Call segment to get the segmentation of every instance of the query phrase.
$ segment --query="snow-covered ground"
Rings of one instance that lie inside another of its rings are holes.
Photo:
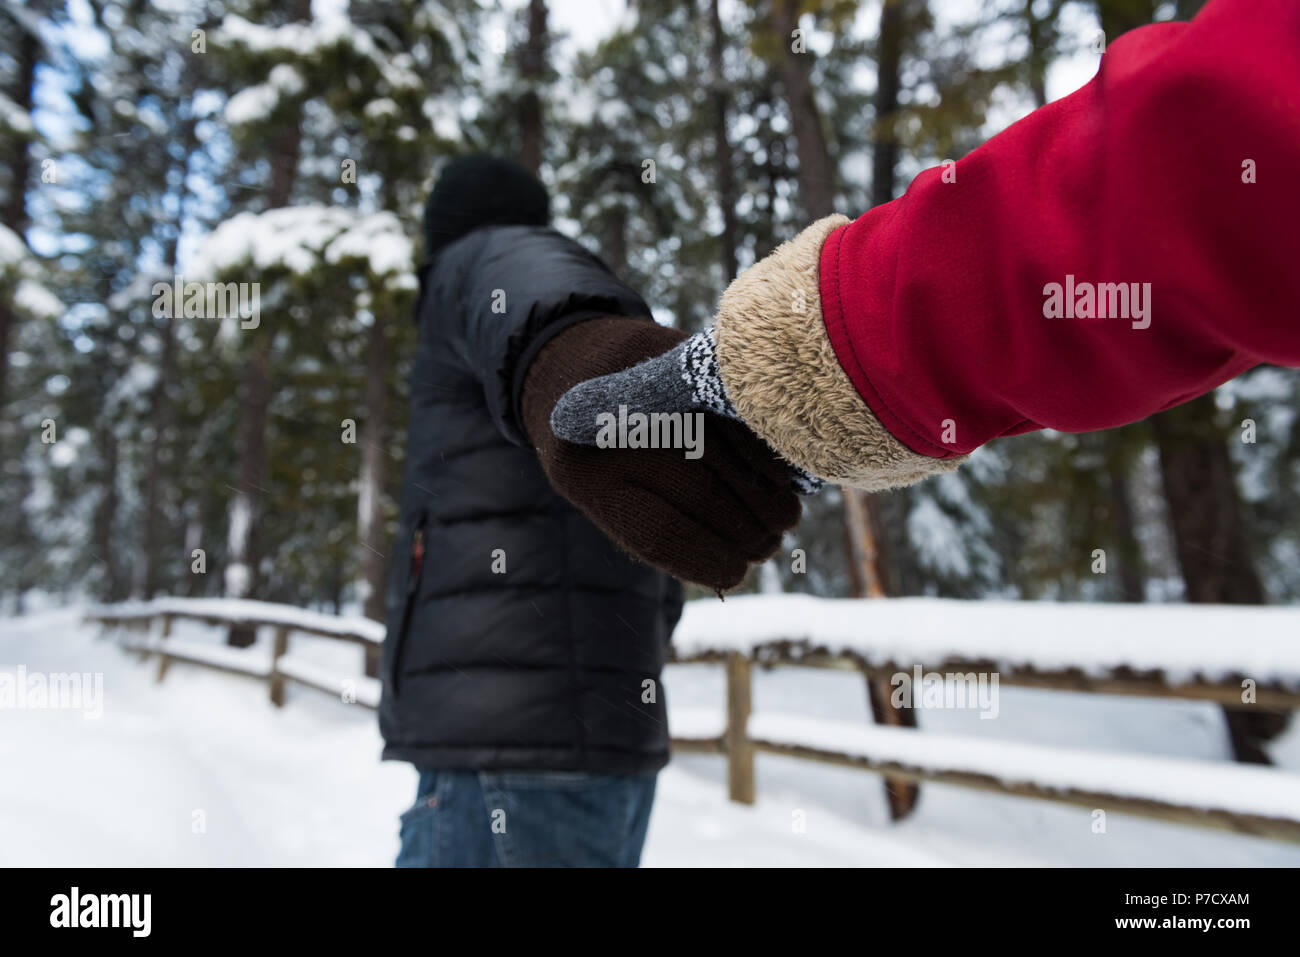
[[[174,663],[162,685],[154,684],[155,666],[96,636],[72,611],[0,621],[0,671],[103,673],[102,717],[84,717],[80,710],[0,709],[0,865],[389,865],[396,851],[396,817],[412,800],[416,773],[406,765],[382,762],[374,713],[311,690],[290,687],[285,709],[271,707],[264,682]],[[877,776],[765,755],[758,758],[758,804],[749,809],[726,801],[725,766],[720,757],[680,756],[662,774],[644,860],[648,866],[752,866],[1119,865],[1300,866],[1300,847],[1109,814],[1105,834],[1094,833],[1090,811],[927,784],[919,811],[901,825],[889,824]],[[997,720],[982,720],[976,710],[922,712],[923,731],[1026,743],[1209,760],[1225,759],[1228,744],[1218,708],[1194,702],[1157,701],[1003,688]],[[851,674],[798,669],[755,673],[755,714],[790,714],[855,722],[868,721],[863,682]],[[691,665],[671,667],[665,680],[671,713],[694,716],[720,710],[724,686],[719,668]],[[361,650],[326,640],[294,637],[293,653],[344,670],[356,670]],[[1300,735],[1293,730],[1272,749],[1282,766],[1300,770]],[[178,626],[176,636],[195,641],[218,640],[199,626]]]

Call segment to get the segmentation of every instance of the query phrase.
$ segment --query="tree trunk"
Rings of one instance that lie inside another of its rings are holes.
[[[628,211],[623,202],[619,201],[609,212],[605,226],[602,230],[603,238],[601,257],[612,272],[619,277],[626,277],[628,268],[628,246],[627,239]]]
[[[730,98],[724,67],[725,38],[723,33],[719,10],[719,0],[708,0],[711,30],[712,89],[715,158],[718,198],[722,216],[721,259],[725,282],[729,282],[735,277],[738,267],[736,213],[736,201],[732,151],[728,136],[728,122]]]
[[[1153,22],[1156,12],[1162,0],[1095,0],[1098,17],[1108,45],[1121,34]]]
[[[545,74],[548,39],[547,32],[547,8],[544,0],[530,0],[528,10],[528,42],[519,54],[520,72],[525,88],[517,104],[522,146],[519,162],[535,174],[539,173],[543,154],[543,125],[542,106],[538,88]]]
[[[763,165],[763,173],[765,188],[766,208],[769,216],[774,216],[781,197],[781,184],[788,180],[788,172],[786,168],[786,150],[783,138],[774,136],[768,147]],[[778,244],[777,238],[772,235],[756,240],[754,253],[756,259],[761,259],[768,255]],[[766,98],[761,102],[770,109],[775,108],[771,100]]]
[[[1036,108],[1044,106],[1048,102],[1045,85],[1047,68],[1046,44],[1043,36],[1045,22],[1037,18],[1033,9],[1035,0],[1024,0],[1024,15],[1028,45],[1027,67],[1028,83]]]
[[[94,546],[102,572],[100,587],[100,598],[106,603],[112,603],[124,597],[119,585],[119,564],[114,533],[119,503],[119,497],[117,487],[119,462],[117,438],[113,431],[112,422],[102,423],[98,438],[98,450],[103,470],[100,498],[96,507],[94,521]]]
[[[258,567],[260,562],[258,528],[262,503],[267,417],[272,389],[271,374],[271,333],[263,326],[257,330],[244,367],[238,441],[238,487],[231,504],[228,566],[225,585],[226,597],[255,598],[259,592]],[[266,210],[289,206],[297,176],[302,144],[301,115],[282,126],[273,139],[270,156],[271,174],[268,186]],[[229,630],[228,645],[247,648],[255,639],[255,629],[237,625]],[[311,18],[310,0],[294,0],[294,20],[307,23]]]
[[[781,74],[796,143],[801,201],[808,218],[819,219],[834,212],[834,181],[833,168],[819,110],[816,104],[811,77],[811,52],[794,52],[792,34],[798,25],[800,0],[775,0],[774,24],[782,51]]]
[[[873,130],[871,203],[873,207],[889,202],[894,198],[896,171],[900,148],[896,128],[901,81],[901,67],[904,31],[901,0],[884,0],[881,12],[877,48],[877,87],[874,99],[875,120]]]
[[[1121,600],[1125,602],[1139,603],[1146,600],[1146,580],[1142,563],[1142,557],[1136,534],[1136,524],[1127,469],[1123,468],[1124,463],[1110,462],[1107,472],[1107,481],[1111,499],[1110,515],[1113,536],[1117,553]]]
[[[1179,565],[1185,578],[1188,602],[1261,604],[1265,597],[1252,560],[1241,518],[1241,509],[1225,435],[1214,423],[1216,409],[1213,394],[1209,394],[1153,417],[1152,422],[1160,455],[1163,487],[1170,506],[1170,516]]]
[[[361,492],[358,501],[358,523],[362,579],[364,590],[363,614],[372,620],[383,621],[385,616],[385,557],[383,551],[385,543],[382,507],[382,497],[385,484],[385,451],[387,400],[386,372],[388,363],[383,311],[374,311],[368,339],[365,397],[366,417],[363,438],[360,484]],[[368,646],[365,658],[365,673],[371,677],[378,677],[378,658]]]
[[[177,373],[175,317],[169,311],[162,321],[158,375],[150,400],[150,422],[154,435],[147,451],[144,498],[145,506],[142,518],[142,560],[140,590],[144,600],[151,600],[160,588],[160,544],[163,529],[167,526],[166,505],[169,484],[172,480],[169,440],[175,417],[174,385]],[[183,227],[186,205],[189,159],[197,147],[196,125],[191,100],[189,114],[182,125],[179,138],[185,157],[178,163],[180,178],[177,189],[177,210],[174,234],[167,245],[164,260],[168,280],[174,277],[178,263],[179,238]]]
[[[288,206],[291,201],[293,188],[297,178],[302,142],[301,119],[300,114],[279,128],[273,137],[270,147],[271,178],[268,186],[266,209],[275,209]],[[312,18],[310,0],[294,0],[294,20],[308,23]]]
[[[258,566],[260,558],[258,526],[264,489],[266,423],[272,387],[270,373],[270,335],[260,334],[251,347],[245,365],[241,399],[241,414],[238,437],[238,485],[231,507],[229,523],[229,554],[225,580],[225,596],[233,598],[252,598],[259,594]],[[237,626],[230,629],[228,645],[246,648],[254,642],[255,628]]]
[[[1158,415],[1151,420],[1160,458],[1162,479],[1178,562],[1185,584],[1187,601],[1192,603],[1261,604],[1266,600],[1250,551],[1225,433],[1215,423],[1216,404],[1212,393]],[[1272,763],[1263,745],[1285,728],[1289,715],[1245,705],[1241,708],[1229,708],[1224,711],[1237,761],[1265,764]]]
[[[10,191],[0,215],[5,226],[24,239],[29,220],[26,205],[26,197],[30,168],[30,154],[28,140],[13,134],[4,140],[4,160],[9,172]],[[40,52],[39,39],[11,18],[10,24],[21,32],[15,53],[14,81],[7,94],[19,108],[30,112],[33,105],[35,72]],[[0,300],[0,407],[5,402],[7,395],[8,353],[17,317],[9,300]]]
[[[166,484],[171,480],[170,461],[164,462],[164,452],[174,422],[174,401],[171,392],[176,373],[176,340],[174,318],[169,315],[163,319],[161,351],[157,378],[151,398],[150,421],[154,436],[147,449],[144,500],[144,514],[142,518],[142,565],[140,589],[143,600],[151,600],[160,588],[160,534],[166,522],[164,502],[167,497]],[[175,260],[169,256],[169,267],[174,274]],[[171,245],[174,253],[175,241]]]
[[[203,542],[203,526],[202,517],[206,512],[203,501],[193,504],[186,522],[184,545],[184,557],[187,573],[184,579],[185,583],[183,590],[186,597],[199,597],[207,593],[204,583],[207,575],[192,572],[193,552],[204,547]]]
[[[880,540],[876,533],[877,523],[873,513],[871,496],[858,490],[843,488],[844,500],[845,524],[849,531],[847,542],[851,586],[855,597],[873,598],[884,597],[888,594],[886,577],[882,572],[883,558],[880,548]]]

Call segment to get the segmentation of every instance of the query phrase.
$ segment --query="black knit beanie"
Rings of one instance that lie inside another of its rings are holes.
[[[485,154],[473,154],[452,160],[443,170],[427,200],[424,217],[425,253],[430,261],[447,245],[475,229],[489,225],[547,225],[549,221],[549,197],[543,184],[521,164],[507,158]]]

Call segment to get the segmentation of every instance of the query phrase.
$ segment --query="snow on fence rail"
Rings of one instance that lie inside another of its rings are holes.
[[[290,635],[295,632],[354,643],[365,649],[367,661],[374,660],[385,633],[384,625],[366,618],[334,616],[280,604],[252,600],[167,598],[146,602],[125,603],[92,608],[85,619],[102,624],[106,629],[121,628],[138,634],[127,646],[147,657],[150,653],[158,656],[157,680],[161,683],[172,661],[181,661],[267,680],[271,702],[283,706],[285,685],[291,682],[321,690],[371,708],[379,706],[379,681],[367,676],[338,675],[290,655]],[[268,626],[274,629],[270,655],[258,648],[229,648],[171,638],[173,622],[179,618],[219,626]],[[152,621],[161,620],[160,634],[152,635]]]
[[[1183,697],[1242,706],[1243,681],[1252,684],[1258,708],[1300,710],[1300,609],[1215,606],[1106,605],[918,599],[834,600],[784,595],[689,602],[673,641],[675,663],[724,663],[727,683],[726,720],[717,735],[691,720],[694,737],[673,737],[675,750],[726,756],[731,800],[755,802],[755,755],[767,753],[863,769],[906,782],[929,781],[1215,828],[1300,843],[1300,775],[1265,768],[1018,744],[784,715],[751,714],[752,667],[800,666],[858,671],[870,682],[902,672],[997,673],[1000,683],[1073,691]],[[285,683],[295,682],[377,707],[379,688],[376,679],[338,676],[289,654],[289,636],[294,631],[376,647],[383,639],[383,626],[367,619],[336,617],[263,602],[216,599],[164,599],[93,609],[86,620],[142,633],[129,647],[159,656],[158,681],[174,659],[267,679],[273,703],[283,706]],[[220,625],[263,625],[275,628],[269,657],[264,649],[233,649],[169,639],[175,618]],[[162,620],[161,634],[150,634],[153,620]]]
[[[376,644],[382,643],[385,632],[384,624],[360,617],[342,617],[275,603],[242,599],[162,598],[147,602],[128,602],[94,608],[86,615],[89,619],[102,621],[107,618],[122,622],[160,618],[168,615],[222,625],[263,625],[288,627],[292,630],[315,635]]]
[[[1105,604],[961,600],[922,598],[839,600],[796,595],[747,596],[690,603],[674,636],[676,661],[718,661],[736,652],[760,664],[787,664],[847,668],[886,677],[921,666],[926,672],[997,672],[1001,683],[1079,691],[1196,698],[1240,706],[1247,680],[1259,706],[1287,710],[1300,709],[1300,607]]]
[[[752,716],[747,732],[756,751],[871,771],[912,782],[929,781],[1017,796],[1040,798],[1088,809],[1128,814],[1300,843],[1300,775],[1269,768],[1199,760],[1061,748],[931,733],[766,713]]]

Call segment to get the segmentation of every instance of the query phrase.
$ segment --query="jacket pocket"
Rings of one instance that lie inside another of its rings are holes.
[[[426,511],[417,514],[405,541],[404,554],[398,556],[399,562],[404,560],[406,565],[403,588],[395,597],[400,603],[400,612],[394,627],[391,654],[389,659],[387,679],[394,695],[398,692],[401,668],[402,653],[410,627],[414,607],[417,600],[427,553],[428,521]]]

